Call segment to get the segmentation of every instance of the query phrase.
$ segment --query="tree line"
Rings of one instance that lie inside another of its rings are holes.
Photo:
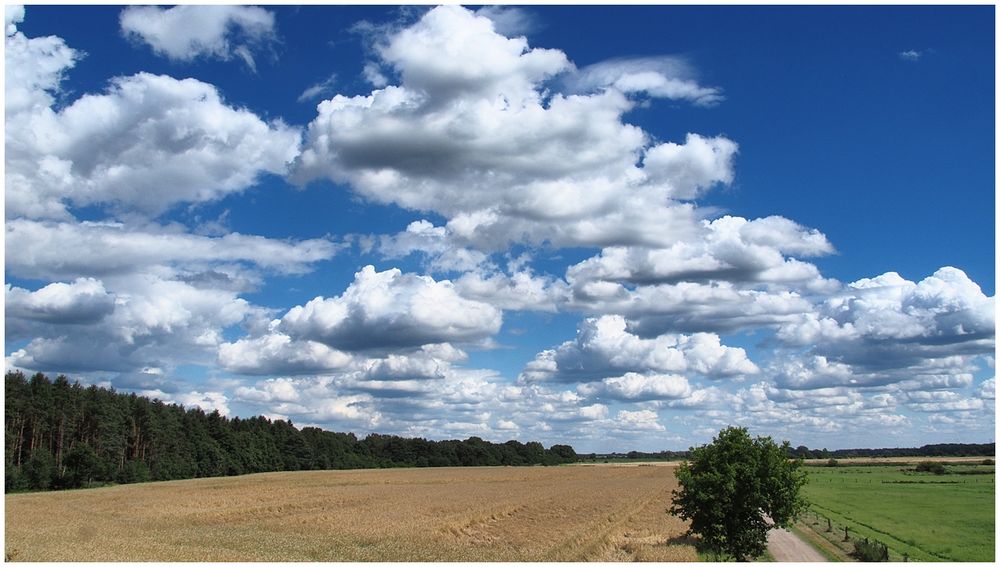
[[[5,375],[5,492],[73,488],[99,483],[125,483],[283,471],[398,467],[530,465],[555,465],[578,460],[572,446],[554,445],[547,449],[539,441],[492,443],[478,437],[440,441],[375,434],[359,439],[352,433],[329,432],[315,427],[296,428],[290,421],[263,417],[229,418],[216,411],[210,412],[95,386],[85,387],[60,374],[53,380],[39,372],[29,378],[18,370]]]
[[[915,448],[842,449],[830,451],[826,449],[812,450],[805,446],[787,449],[789,456],[795,458],[813,459],[879,457],[991,457],[995,455],[995,443],[950,443],[946,444],[930,444]]]
[[[667,461],[684,460],[690,457],[691,452],[687,450],[683,451],[678,451],[662,450],[664,451],[651,452],[630,451],[626,453],[615,452],[609,453],[594,453],[578,454],[579,458],[586,461],[617,460],[660,460]]]
[[[946,444],[930,444],[914,448],[840,449],[836,450],[818,449],[811,449],[803,445],[793,448],[789,446],[784,450],[789,458],[816,459],[834,459],[874,457],[993,457],[995,453],[995,443],[950,443]],[[692,451],[665,451],[649,452],[630,451],[626,453],[587,453],[579,455],[580,460],[586,461],[619,460],[662,460],[666,461],[687,460],[691,458]]]

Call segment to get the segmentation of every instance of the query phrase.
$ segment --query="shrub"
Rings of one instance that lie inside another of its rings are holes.
[[[67,486],[75,488],[87,485],[96,477],[101,473],[101,462],[93,448],[83,442],[75,445],[67,454],[65,460],[66,476],[65,480]]]
[[[994,465],[995,463],[996,462],[992,459],[986,458],[988,459],[984,459],[981,463],[983,465]]]
[[[13,463],[8,460],[5,467],[5,492],[15,492],[20,490],[24,490],[27,486],[27,481],[21,472]]]
[[[885,562],[889,561],[888,550],[886,545],[878,541],[871,541],[867,538],[863,539],[854,539],[854,552],[851,554],[858,560],[864,562]]]
[[[947,473],[945,466],[941,462],[923,461],[918,464],[915,468],[915,472],[929,472],[938,475],[943,475]]]
[[[43,490],[51,488],[55,470],[55,462],[50,453],[46,450],[36,449],[32,453],[30,458],[24,467],[23,473],[26,480],[28,488],[35,490]]]
[[[836,459],[832,458],[826,462],[826,466],[829,467],[837,467],[839,463]]]
[[[118,483],[125,484],[143,482],[147,482],[151,480],[151,475],[147,466],[144,462],[136,460],[131,460],[126,462],[122,469],[118,474],[116,479]]]

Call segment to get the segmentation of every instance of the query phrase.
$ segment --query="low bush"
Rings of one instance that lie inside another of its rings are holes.
[[[888,549],[886,545],[878,541],[871,541],[867,538],[863,539],[854,539],[854,552],[851,554],[858,560],[864,562],[889,562]]]
[[[938,475],[943,475],[947,473],[947,470],[943,464],[939,462],[924,461],[917,464],[914,470],[917,472],[929,472]]]
[[[147,465],[143,462],[138,460],[131,460],[126,462],[118,474],[116,479],[118,483],[125,484],[147,482],[151,480],[151,475]]]

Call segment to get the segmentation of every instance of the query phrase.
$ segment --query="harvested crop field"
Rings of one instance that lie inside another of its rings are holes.
[[[507,467],[409,469],[273,473],[6,496],[6,557],[16,561],[335,561],[697,561],[696,551],[681,538],[686,524],[666,513],[676,482],[672,466],[570,466],[521,468]]]

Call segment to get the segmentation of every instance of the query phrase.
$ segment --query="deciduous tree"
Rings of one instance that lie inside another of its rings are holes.
[[[787,458],[788,442],[779,447],[770,437],[751,438],[746,428],[729,427],[721,431],[711,444],[692,449],[690,459],[679,466],[676,473],[681,488],[673,492],[673,505],[670,512],[690,521],[689,533],[698,535],[706,549],[717,554],[727,554],[740,561],[761,556],[766,549],[767,533],[774,526],[787,527],[807,505],[799,490],[806,483],[806,473],[800,469],[802,461]]]

